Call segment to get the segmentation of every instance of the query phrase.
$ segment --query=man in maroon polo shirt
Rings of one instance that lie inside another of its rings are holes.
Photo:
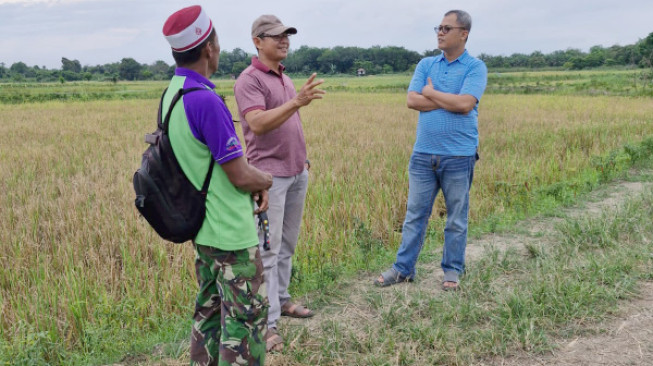
[[[270,306],[268,317],[268,331],[265,338],[267,351],[280,351],[283,346],[283,341],[277,330],[277,321],[281,315],[302,318],[314,316],[312,311],[292,302],[288,290],[292,265],[291,259],[297,243],[308,183],[308,165],[304,135],[298,110],[315,99],[321,99],[325,91],[316,88],[324,80],[315,80],[316,74],[312,74],[297,94],[290,78],[283,73],[285,67],[280,63],[288,56],[289,36],[298,32],[294,27],[285,27],[275,15],[262,15],[253,22],[251,35],[259,57],[253,57],[251,65],[242,72],[235,84],[234,89],[247,149],[246,153],[249,163],[273,176],[273,184],[269,191],[270,251],[261,251]]]

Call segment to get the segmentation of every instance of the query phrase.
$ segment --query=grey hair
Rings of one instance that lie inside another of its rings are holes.
[[[457,23],[461,26],[468,31],[471,31],[472,21],[471,16],[466,12],[462,10],[449,10],[445,15],[445,17],[452,14],[455,14],[457,18]]]

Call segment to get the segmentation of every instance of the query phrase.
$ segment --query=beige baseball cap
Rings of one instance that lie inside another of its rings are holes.
[[[280,20],[280,19],[273,15],[262,15],[253,22],[252,29],[251,37],[256,37],[262,34],[273,35],[279,35],[284,33],[291,34],[296,34],[297,32],[296,28],[292,27],[286,27]]]

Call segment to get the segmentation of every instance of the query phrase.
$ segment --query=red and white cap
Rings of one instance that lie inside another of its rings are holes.
[[[183,52],[194,48],[208,38],[213,28],[212,22],[200,5],[195,5],[177,11],[168,18],[163,27],[163,34],[171,46],[172,50],[178,52]]]

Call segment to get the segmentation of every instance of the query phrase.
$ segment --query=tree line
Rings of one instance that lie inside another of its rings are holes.
[[[648,68],[652,67],[653,53],[653,32],[645,38],[632,45],[621,46],[617,45],[605,48],[601,46],[595,46],[590,48],[589,52],[583,52],[577,49],[568,49],[564,51],[559,50],[548,54],[536,51],[528,55],[516,53],[510,56],[493,56],[481,53],[478,57],[484,61],[489,68],[494,69],[525,68],[535,69],[549,67],[576,70],[606,66],[630,66]]]
[[[286,72],[308,74],[315,72],[322,74],[356,74],[358,70],[363,69],[366,75],[407,72],[413,71],[416,64],[422,57],[438,55],[440,50],[431,50],[420,53],[400,47],[391,46],[385,47],[375,46],[370,48],[350,47],[319,48],[306,46],[302,46],[298,49],[292,50],[284,62]],[[621,46],[615,45],[610,47],[594,46],[587,53],[577,49],[571,49],[556,51],[546,54],[536,51],[530,54],[515,53],[509,56],[478,55],[490,69],[498,70],[551,68],[576,70],[606,66],[623,66],[651,68],[653,57],[653,32],[646,37],[632,45]],[[151,64],[142,64],[131,58],[124,58],[119,62],[93,66],[82,66],[79,60],[62,57],[60,69],[49,69],[44,66],[29,66],[22,62],[16,62],[8,67],[0,61],[0,81],[35,81],[39,82],[91,80],[113,81],[126,80],[166,80],[173,77],[175,66],[159,60]],[[229,51],[221,51],[220,66],[214,77],[236,77],[248,66],[253,55],[239,48]]]

